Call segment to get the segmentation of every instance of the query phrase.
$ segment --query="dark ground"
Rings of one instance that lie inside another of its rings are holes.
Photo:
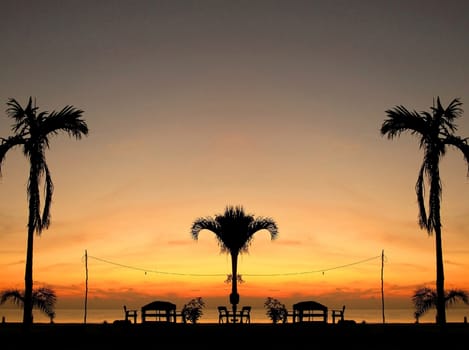
[[[312,349],[415,349],[439,347],[441,349],[469,349],[469,324],[461,323],[451,323],[443,327],[432,324],[321,324],[316,323],[290,324],[177,324],[157,323],[135,324],[34,324],[29,331],[25,330],[21,323],[2,323],[0,327],[0,350],[19,349],[156,349],[165,348],[184,349],[266,349],[293,349],[297,348]]]

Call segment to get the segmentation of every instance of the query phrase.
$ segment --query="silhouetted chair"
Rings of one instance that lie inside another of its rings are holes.
[[[218,316],[219,314],[218,322],[221,323],[229,323],[229,314],[228,310],[226,306],[218,306]]]
[[[187,323],[188,320],[186,316],[187,316],[185,312],[184,313],[184,309],[183,308],[180,312],[176,312],[176,319],[177,317],[181,317],[182,324],[183,323]]]
[[[133,323],[137,323],[137,310],[133,309],[127,309],[126,305],[123,306],[125,317],[125,321],[130,321],[131,317],[133,319]]]
[[[335,323],[335,319],[338,318],[340,322],[341,321],[345,321],[344,320],[345,304],[344,306],[343,304],[342,309],[335,309],[331,310],[332,321],[333,325]]]
[[[250,318],[251,306],[243,306],[239,314],[240,319],[240,323],[250,323]]]

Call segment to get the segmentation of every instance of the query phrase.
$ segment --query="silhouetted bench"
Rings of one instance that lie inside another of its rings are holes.
[[[154,321],[152,322],[176,322],[176,315],[177,317],[176,309],[176,305],[170,302],[166,301],[155,301],[145,305],[141,309],[141,315],[142,323]]]
[[[297,303],[293,305],[293,313],[291,314],[293,323],[300,322],[318,322],[327,323],[328,315],[328,308],[324,305],[314,301],[303,301]]]

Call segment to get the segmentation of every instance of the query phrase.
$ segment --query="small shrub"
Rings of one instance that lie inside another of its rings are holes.
[[[274,324],[281,322],[279,321],[286,322],[288,313],[288,311],[284,304],[283,304],[278,300],[274,298],[270,297],[267,297],[266,302],[265,300],[264,306],[266,309],[266,315],[271,319]]]
[[[205,307],[205,303],[201,297],[196,297],[198,298],[191,299],[188,303],[184,305],[182,310],[181,313],[184,320],[188,320],[190,322],[194,324],[202,317],[203,313],[203,307]]]

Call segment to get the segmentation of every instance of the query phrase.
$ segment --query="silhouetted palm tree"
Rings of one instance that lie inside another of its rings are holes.
[[[440,158],[445,155],[448,146],[452,146],[460,150],[463,154],[469,170],[469,146],[466,140],[454,135],[457,128],[455,121],[462,115],[462,104],[459,99],[453,99],[445,110],[437,97],[436,106],[431,107],[431,112],[422,112],[410,111],[401,105],[386,111],[388,117],[383,123],[380,130],[382,135],[387,135],[390,140],[404,132],[420,137],[420,147],[425,153],[416,184],[416,191],[419,209],[419,224],[421,228],[426,230],[429,236],[435,233],[436,249],[436,279],[437,301],[436,305],[437,313],[437,323],[442,325],[446,324],[446,318],[444,284],[444,268],[441,229],[440,207],[442,188],[439,170]],[[425,206],[425,182],[429,183],[430,188],[428,198],[428,217]]]
[[[55,317],[55,311],[54,311],[57,298],[55,292],[49,288],[43,287],[32,291],[32,303],[33,307],[37,307],[41,311],[45,313],[50,319],[51,323]],[[24,293],[16,289],[11,289],[0,292],[0,305],[4,303],[9,300],[20,307],[24,307],[24,302],[25,298]]]
[[[33,287],[33,248],[34,232],[39,235],[50,226],[50,212],[53,190],[53,184],[50,172],[46,162],[45,150],[49,148],[49,138],[61,132],[65,132],[77,139],[88,134],[88,128],[86,122],[81,119],[83,111],[67,106],[58,112],[54,111],[50,113],[45,111],[38,113],[38,108],[33,106],[31,96],[25,109],[14,99],[9,99],[6,112],[9,117],[15,121],[11,128],[14,135],[7,138],[2,138],[0,146],[0,171],[7,152],[17,146],[22,147],[23,153],[29,160],[30,167],[27,191],[29,208],[26,262],[23,325],[28,326],[32,324],[32,311],[33,303],[32,299]],[[44,189],[45,197],[43,210],[41,216],[40,184],[44,177]]]
[[[232,284],[232,291],[230,295],[230,302],[232,305],[233,315],[236,315],[237,305],[239,302],[239,295],[237,291],[237,270],[238,254],[247,253],[255,233],[264,229],[268,230],[271,235],[272,240],[277,237],[278,231],[276,223],[273,219],[265,217],[255,217],[250,214],[246,214],[242,206],[226,206],[224,214],[218,214],[213,217],[204,217],[196,219],[192,224],[191,233],[193,238],[197,240],[200,231],[205,229],[211,231],[215,234],[222,253],[231,254],[232,274],[231,280]]]
[[[436,306],[437,301],[438,297],[436,291],[428,287],[423,287],[418,289],[417,289],[412,297],[412,301],[414,305],[415,309],[414,315],[416,319],[416,322],[418,322],[420,317],[432,308]],[[463,290],[459,289],[453,289],[445,293],[445,306],[450,305],[460,300],[466,304],[469,304],[469,298],[467,292]]]

